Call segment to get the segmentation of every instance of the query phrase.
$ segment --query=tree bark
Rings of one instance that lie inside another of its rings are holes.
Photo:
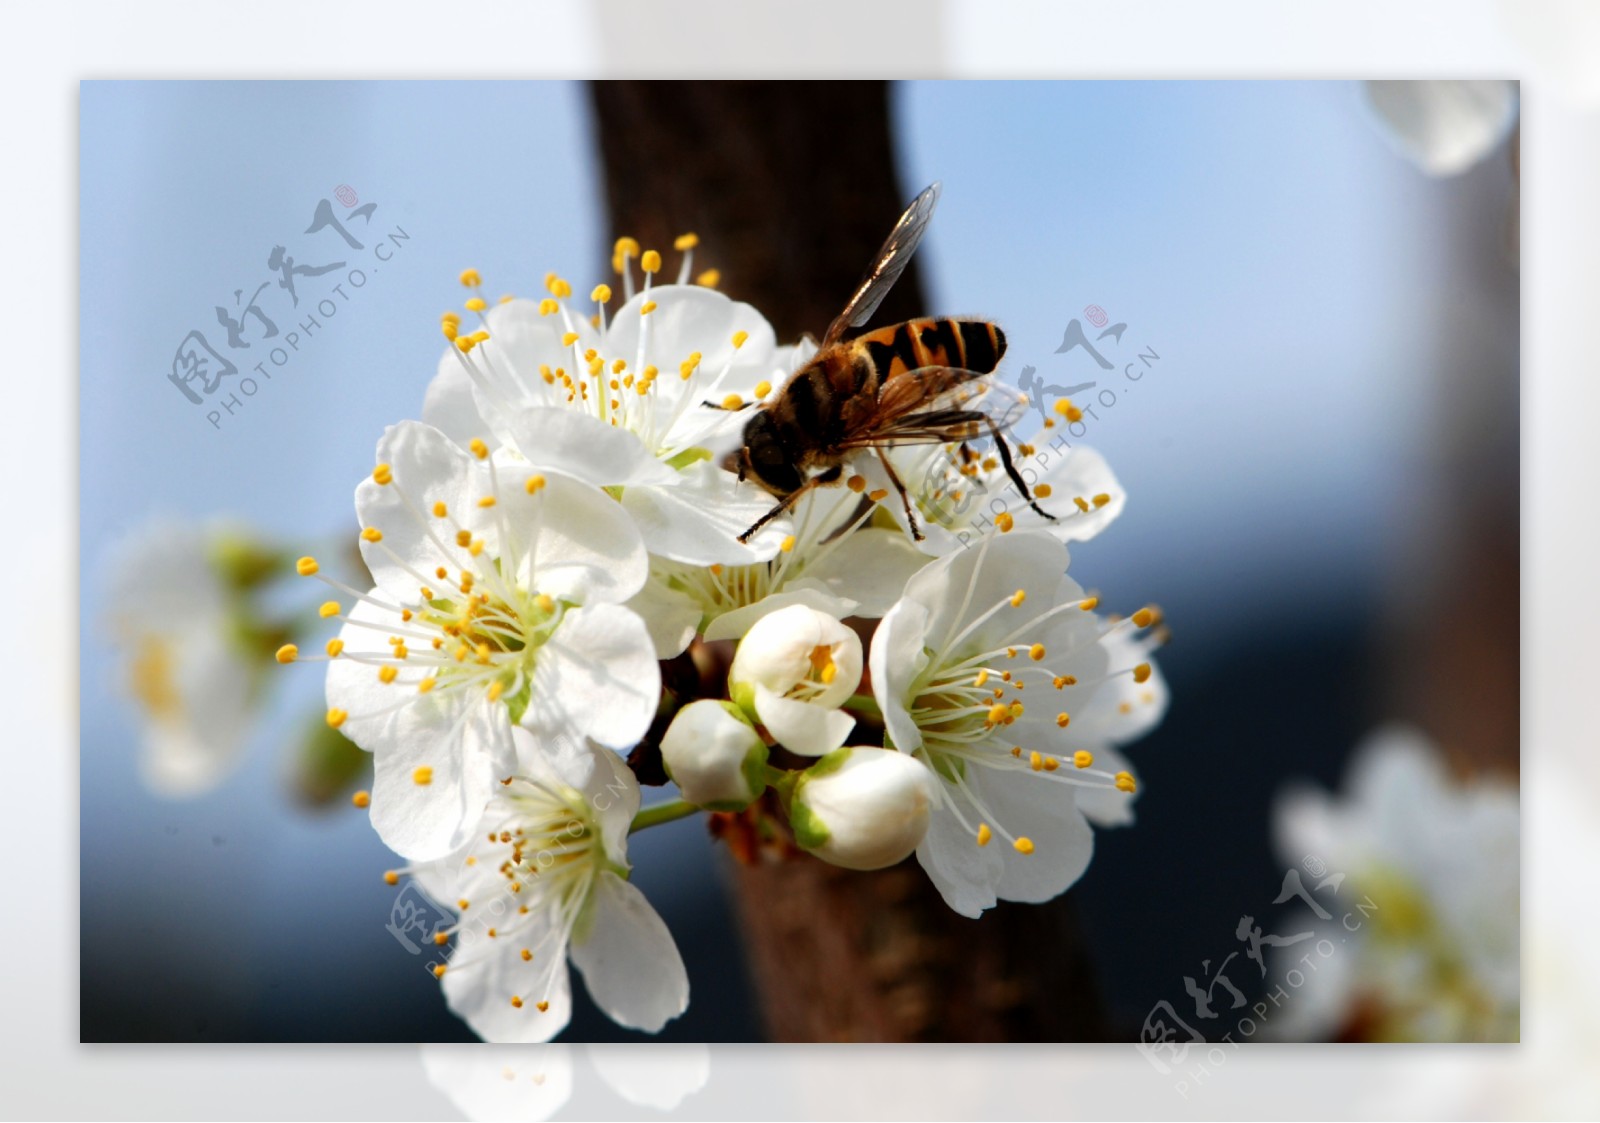
[[[724,292],[755,305],[773,323],[781,343],[825,330],[913,193],[897,181],[886,83],[606,82],[591,86],[613,235],[632,234],[644,248],[666,249],[681,232],[698,233],[697,267],[718,267]],[[791,861],[739,865],[734,879],[751,965],[771,1038],[783,1041],[1097,1041],[1109,1037],[1088,955],[1067,896],[1044,906],[1000,905],[975,922],[952,913],[914,861],[876,873],[845,872],[804,855]],[[877,320],[890,323],[927,312],[914,262],[880,309]]]

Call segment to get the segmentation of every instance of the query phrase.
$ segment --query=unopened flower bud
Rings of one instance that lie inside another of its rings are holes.
[[[855,720],[838,708],[854,694],[863,670],[862,646],[856,633],[831,616],[804,605],[792,605],[761,617],[740,642],[729,672],[730,696],[746,713],[766,726],[773,737],[793,752],[816,757],[843,745]]]
[[[686,801],[714,811],[734,811],[744,809],[766,789],[765,767],[769,753],[766,745],[736,706],[726,702],[708,699],[691,702],[676,714],[661,742],[662,760],[668,775],[677,785]]]
[[[850,747],[833,750],[798,778],[790,804],[790,822],[798,845],[830,863],[849,869],[870,870],[894,865],[915,851],[927,831],[934,792],[929,770],[913,757],[893,750],[870,747]]]

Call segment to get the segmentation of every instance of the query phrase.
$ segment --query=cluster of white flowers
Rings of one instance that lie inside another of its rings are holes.
[[[308,556],[297,567],[335,587],[321,614],[341,627],[319,655],[285,645],[280,662],[326,658],[328,722],[375,756],[370,819],[411,875],[458,918],[435,939],[454,948],[437,970],[450,1006],[487,1040],[548,1041],[569,1019],[569,958],[600,1007],[621,1024],[653,1032],[687,1008],[687,972],[661,919],[629,880],[629,834],[695,812],[740,816],[786,833],[817,858],[854,869],[878,869],[915,855],[952,908],[974,918],[998,900],[1046,901],[1074,883],[1092,857],[1091,824],[1127,823],[1135,776],[1116,748],[1158,720],[1166,694],[1148,653],[1160,638],[1156,609],[1110,618],[1067,573],[1067,540],[1089,537],[1114,517],[1123,499],[1103,460],[1085,451],[1032,455],[1036,499],[1059,517],[1000,513],[1006,481],[987,458],[939,448],[951,471],[928,471],[928,448],[878,450],[742,543],[739,536],[773,507],[773,497],[724,466],[755,403],[770,402],[815,347],[781,347],[758,311],[691,279],[692,235],[676,283],[660,284],[661,256],[623,238],[613,260],[622,292],[600,284],[581,305],[564,279],[548,275],[543,298],[485,301],[476,271],[465,272],[466,312],[442,317],[449,344],[418,420],[400,421],[379,439],[375,467],[354,493],[372,589],[342,586]],[[896,463],[928,534],[913,540],[879,457]],[[641,809],[640,785],[665,775],[679,796]],[[690,666],[698,692],[662,669]]]

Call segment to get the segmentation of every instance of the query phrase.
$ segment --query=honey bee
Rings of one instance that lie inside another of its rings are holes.
[[[922,318],[891,325],[844,340],[846,333],[866,323],[904,271],[928,226],[941,190],[937,181],[920,193],[897,222],[843,310],[829,326],[813,358],[793,373],[777,395],[761,403],[743,430],[742,446],[734,454],[738,473],[779,498],[776,505],[740,536],[742,543],[814,487],[838,484],[850,456],[870,452],[878,457],[899,494],[913,537],[923,539],[908,493],[884,450],[898,445],[962,444],[986,435],[993,437],[1008,477],[1038,514],[1055,519],[1038,506],[1016,468],[1002,434],[1026,411],[1026,398],[990,377],[1007,349],[1004,334],[996,324],[980,319]]]

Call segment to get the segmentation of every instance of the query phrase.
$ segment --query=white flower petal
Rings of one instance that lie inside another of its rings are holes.
[[[638,613],[645,623],[659,660],[671,659],[685,651],[696,635],[702,614],[700,607],[691,597],[659,580],[649,580],[637,595],[627,602],[627,607]]]
[[[995,839],[989,844],[1002,852],[1001,876],[995,891],[999,899],[1037,904],[1057,897],[1081,877],[1093,857],[1094,832],[1074,803],[1075,788],[1031,773],[1005,773],[979,768],[970,778],[1009,833],[1031,840],[1034,852],[1024,855]]]
[[[497,507],[484,511],[474,508],[475,521],[490,545],[490,554],[504,554],[498,543],[502,533],[510,535],[516,561],[504,567],[525,587],[560,598],[586,603],[620,603],[642,588],[648,573],[648,559],[641,538],[620,504],[598,488],[555,473],[533,472],[528,465],[496,456],[495,471],[499,482]],[[527,489],[527,480],[538,477],[545,481],[531,494]]]
[[[432,1086],[442,1092],[467,1119],[477,1121],[511,1120],[540,1121],[552,1118],[571,1098],[573,1079],[572,1047],[564,1044],[516,1045],[474,1044],[423,1044],[421,1050],[424,1071]]]
[[[587,988],[598,1006],[619,1025],[654,1033],[688,1008],[689,986],[686,970],[674,941],[664,922],[638,889],[609,871],[599,874],[592,892],[593,923],[583,940],[571,946],[571,959],[583,974]]]
[[[973,834],[948,807],[935,809],[931,814],[928,831],[916,853],[920,864],[952,910],[963,916],[976,918],[997,902],[995,889],[1000,879],[1003,843],[992,840],[988,846],[978,847]]]
[[[629,1103],[663,1112],[672,1111],[689,1095],[705,1087],[710,1073],[710,1048],[702,1043],[672,1043],[653,1042],[646,1044],[626,1044],[590,1045],[589,1059],[604,1081]]]
[[[870,527],[858,530],[828,549],[827,553],[805,569],[802,577],[792,584],[796,587],[818,585],[835,596],[856,602],[855,614],[869,619],[881,617],[897,601],[910,578],[929,562],[901,532]]]
[[[777,500],[751,483],[740,483],[735,475],[707,461],[699,461],[678,472],[663,486],[635,486],[625,489],[621,502],[638,527],[650,553],[663,558],[695,565],[723,564],[742,565],[764,560],[777,554],[790,525],[786,517],[775,518],[745,545],[737,539],[772,508]]]
[[[535,920],[514,940],[489,941],[481,935],[473,947],[457,953],[457,961],[448,965],[441,985],[450,1009],[487,1043],[545,1043],[567,1027],[571,1014],[571,994],[565,947],[560,941],[544,941],[540,922]],[[531,963],[522,961],[518,948],[537,946],[542,950]],[[521,1006],[512,1005],[511,996],[522,998]],[[537,1002],[548,1002],[548,1009],[539,1011]],[[464,955],[473,957],[467,962],[459,962]]]
[[[708,642],[741,638],[761,619],[781,609],[795,605],[802,605],[839,619],[852,615],[858,606],[855,601],[837,597],[820,588],[801,586],[774,594],[752,604],[720,614],[709,622],[704,631],[704,637]]]
[[[420,420],[440,431],[464,448],[475,438],[487,438],[493,431],[479,411],[471,379],[462,365],[447,355],[438,372],[427,388]]]
[[[1399,151],[1429,175],[1446,176],[1461,173],[1488,155],[1509,134],[1517,113],[1516,83],[1507,81],[1369,81],[1364,84],[1368,101],[1386,127],[1385,134]]]
[[[532,696],[523,724],[534,731],[562,730],[564,716],[579,732],[610,748],[625,749],[636,743],[648,729],[659,701],[660,673],[655,650],[642,619],[624,607],[604,604],[569,611],[536,658]]]
[[[378,586],[397,599],[414,598],[420,585],[439,563],[452,561],[443,549],[425,511],[436,501],[443,501],[452,512],[466,512],[478,496],[471,494],[471,457],[442,432],[420,422],[404,421],[387,429],[377,448],[377,462],[389,464],[394,483],[380,486],[369,475],[357,487],[354,500],[362,529],[373,528],[382,534],[381,542],[360,541],[362,557]]]
[[[928,656],[925,650],[929,612],[924,605],[914,600],[906,599],[899,602],[884,616],[873,639],[869,662],[874,697],[884,716],[888,735],[893,745],[904,752],[913,752],[923,745],[920,730],[907,710],[907,700],[913,682],[927,665]]]
[[[855,718],[844,711],[784,697],[759,684],[755,688],[755,708],[761,721],[776,740],[792,752],[806,756],[821,756],[845,744],[855,724]]]
[[[508,416],[506,424],[509,443],[532,467],[553,470],[599,487],[621,486],[670,485],[677,481],[677,474],[659,459],[632,432],[573,409],[555,407],[527,408]]]

